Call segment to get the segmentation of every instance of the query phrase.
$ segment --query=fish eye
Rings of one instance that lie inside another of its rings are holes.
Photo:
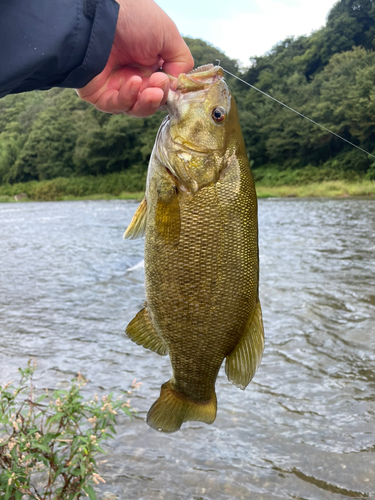
[[[225,120],[226,116],[226,110],[222,107],[215,107],[212,111],[211,115],[213,119],[216,123],[221,123]]]

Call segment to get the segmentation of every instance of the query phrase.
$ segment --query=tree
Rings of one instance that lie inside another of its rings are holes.
[[[57,93],[48,107],[39,113],[32,125],[26,141],[14,164],[11,168],[6,178],[10,182],[23,182],[31,180],[42,180],[57,177],[68,177],[74,172],[73,155],[75,146],[80,129],[85,125],[84,112],[87,108],[86,104],[80,101],[73,91],[65,90]]]

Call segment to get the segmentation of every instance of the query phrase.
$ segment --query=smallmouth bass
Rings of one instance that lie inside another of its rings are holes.
[[[210,424],[214,422],[217,409],[215,383],[220,368],[225,358],[225,370],[229,380],[243,390],[248,385],[260,363],[264,347],[264,334],[258,289],[259,279],[257,198],[243,139],[235,101],[226,84],[220,66],[206,65],[173,79],[167,102],[168,116],[164,119],[158,132],[149,165],[145,196],[125,233],[124,238],[145,237],[145,271],[146,305],[127,326],[126,334],[134,342],[161,355],[169,354],[173,371],[172,379],[162,385],[160,397],[148,411],[147,423],[156,430],[175,433],[185,421],[200,421]]]

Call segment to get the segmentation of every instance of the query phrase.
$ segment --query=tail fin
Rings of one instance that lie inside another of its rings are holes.
[[[171,433],[179,430],[183,422],[190,421],[201,421],[209,424],[213,423],[216,417],[217,402],[215,392],[209,401],[201,403],[186,398],[172,389],[170,380],[162,386],[160,396],[156,402],[151,406],[147,416],[147,424],[156,430]]]

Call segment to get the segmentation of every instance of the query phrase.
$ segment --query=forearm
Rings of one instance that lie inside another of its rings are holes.
[[[80,88],[84,86],[103,70],[110,54],[116,27],[118,12],[118,4],[113,0],[1,0],[0,5],[0,98],[9,93],[17,93],[31,90],[58,87]]]

